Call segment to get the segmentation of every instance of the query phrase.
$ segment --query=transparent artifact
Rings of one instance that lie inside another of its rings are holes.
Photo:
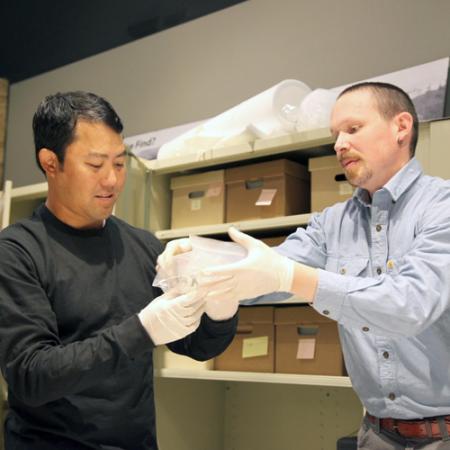
[[[196,236],[190,236],[190,240],[192,248],[191,251],[173,256],[171,263],[163,269],[159,269],[152,285],[160,288],[165,292],[171,290],[175,290],[181,294],[189,292],[197,286],[197,279],[201,271],[212,267],[236,262],[246,257],[247,252],[243,247],[236,243],[223,241]]]

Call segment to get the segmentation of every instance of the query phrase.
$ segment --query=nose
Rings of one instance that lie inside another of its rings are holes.
[[[106,187],[113,187],[116,185],[118,178],[116,171],[115,171],[114,167],[109,167],[106,171],[103,177],[102,178],[102,185]]]
[[[348,141],[347,137],[345,133],[340,132],[336,140],[334,147],[335,152],[338,154],[343,151],[347,149],[348,149]]]

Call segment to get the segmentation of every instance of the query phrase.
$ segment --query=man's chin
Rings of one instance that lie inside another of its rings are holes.
[[[366,189],[367,184],[368,184],[371,179],[371,174],[365,173],[367,174],[355,174],[351,175],[347,174],[346,175],[347,180],[350,185],[355,188],[359,188],[358,187]]]
[[[345,170],[344,173],[347,181],[351,186],[356,187],[357,187],[358,178],[358,174],[353,173]]]
[[[102,211],[95,215],[95,220],[99,222],[103,222],[113,215],[113,209],[111,209],[107,211]]]

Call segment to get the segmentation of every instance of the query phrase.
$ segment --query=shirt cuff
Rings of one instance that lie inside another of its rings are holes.
[[[155,346],[147,332],[140,321],[137,315],[133,315],[124,321],[115,328],[115,336],[118,344],[122,350],[128,357],[133,358],[154,348]]]
[[[236,331],[238,320],[238,312],[231,318],[226,320],[220,321],[216,321],[212,319],[206,314],[203,315],[202,320],[202,325],[208,334],[216,336],[224,335],[228,335]]]
[[[346,279],[341,275],[320,269],[318,269],[318,284],[315,297],[312,305],[316,311],[325,316],[338,322],[341,320],[343,312],[343,307],[346,297],[348,288]]]

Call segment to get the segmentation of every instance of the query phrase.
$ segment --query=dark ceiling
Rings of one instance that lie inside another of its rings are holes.
[[[12,83],[25,79],[152,34],[242,2],[242,0],[65,0],[0,0],[0,77],[8,79]]]

